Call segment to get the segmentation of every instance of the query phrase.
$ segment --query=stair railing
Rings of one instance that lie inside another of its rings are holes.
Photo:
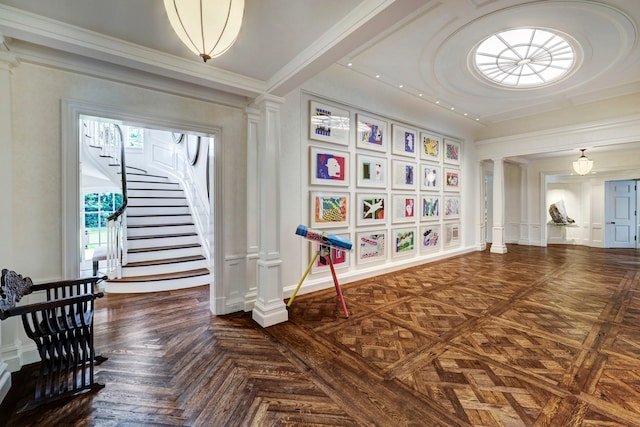
[[[117,124],[113,126],[117,132],[111,137],[107,139],[105,137],[105,142],[108,146],[104,152],[114,159],[114,161],[120,163],[123,201],[121,206],[111,215],[107,219],[107,273],[109,277],[122,278],[122,265],[126,265],[126,236],[124,236],[124,230],[126,230],[126,208],[128,203],[126,171],[124,139],[121,128]]]

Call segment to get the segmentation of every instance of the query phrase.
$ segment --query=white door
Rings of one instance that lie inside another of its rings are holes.
[[[614,248],[636,248],[636,181],[632,180],[625,180],[623,181],[607,181],[605,184],[605,247]]]

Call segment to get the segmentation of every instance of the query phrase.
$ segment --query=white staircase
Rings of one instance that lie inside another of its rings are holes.
[[[148,174],[140,170],[127,169],[128,204],[126,211],[126,257],[123,262],[120,278],[107,280],[106,291],[116,293],[135,293],[160,291],[205,285],[210,283],[210,272],[190,212],[187,200],[179,184],[171,181],[166,177]]]

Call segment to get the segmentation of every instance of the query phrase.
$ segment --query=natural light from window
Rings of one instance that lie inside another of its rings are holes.
[[[482,76],[499,85],[515,88],[530,88],[544,86],[557,81],[571,71],[575,64],[575,53],[571,44],[563,37],[548,29],[528,28],[521,28],[508,30],[492,35],[480,43],[475,52],[475,66]]]

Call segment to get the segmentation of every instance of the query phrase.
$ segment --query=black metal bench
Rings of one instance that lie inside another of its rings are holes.
[[[107,359],[101,356],[96,356],[93,343],[93,316],[95,299],[103,297],[103,292],[96,292],[96,285],[107,277],[92,277],[33,285],[31,278],[24,278],[13,271],[3,269],[0,281],[0,321],[13,316],[21,316],[26,335],[35,341],[41,360],[34,398],[17,412],[23,412],[43,404],[94,390],[102,389],[105,385],[94,382],[94,366]],[[25,295],[30,294],[34,291],[45,291],[47,301],[17,306],[16,303]]]

